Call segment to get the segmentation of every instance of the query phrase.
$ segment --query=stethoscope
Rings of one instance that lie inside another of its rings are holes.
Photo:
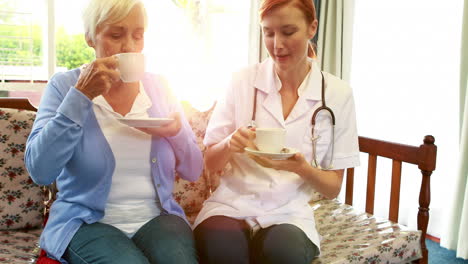
[[[333,112],[330,108],[326,106],[325,95],[325,79],[323,74],[321,71],[322,80],[321,95],[321,99],[322,105],[314,111],[311,119],[312,129],[311,133],[312,149],[312,160],[311,165],[319,169],[325,170],[329,170],[333,168],[334,146],[335,117]],[[315,132],[316,116],[322,111],[328,112],[331,118],[332,124],[332,129],[331,152],[331,156],[329,165],[325,167],[321,167],[317,160],[316,149],[317,141],[320,137],[320,135],[315,136]],[[257,96],[258,90],[254,86],[254,97],[253,110],[251,120],[249,127],[255,127],[256,122],[255,122],[257,103]]]

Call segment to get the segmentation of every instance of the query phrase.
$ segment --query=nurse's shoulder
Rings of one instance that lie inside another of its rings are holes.
[[[240,69],[234,72],[233,72],[231,81],[234,82],[244,84],[250,86],[251,86],[255,83],[255,79],[260,69],[264,68],[266,66],[264,61],[260,63],[257,63]]]
[[[350,85],[345,81],[334,75],[327,72],[323,72],[325,79],[326,91],[327,101],[331,100],[335,100],[346,101],[352,98],[352,89]]]

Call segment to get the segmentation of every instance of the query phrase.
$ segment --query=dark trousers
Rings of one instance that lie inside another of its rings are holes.
[[[197,250],[199,255],[200,263],[205,264],[245,264],[252,263],[285,264],[310,264],[313,259],[319,254],[319,249],[311,242],[303,231],[294,225],[286,224],[274,225],[264,229],[261,229],[251,237],[250,228],[245,221],[222,216],[214,216],[205,220],[195,228],[194,233]]]
[[[120,230],[110,225],[101,223],[83,224],[79,229],[72,239],[64,254],[63,258],[72,264],[85,264],[89,263],[98,264],[125,264],[134,264],[163,263],[172,264],[197,263],[197,259],[193,237],[192,230],[182,218],[172,215],[162,215],[153,219],[141,227],[134,236],[130,239]]]

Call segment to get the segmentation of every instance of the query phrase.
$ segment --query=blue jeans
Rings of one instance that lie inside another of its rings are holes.
[[[260,229],[253,237],[250,233],[250,228],[245,221],[222,216],[214,216],[205,220],[195,228],[194,233],[197,245],[197,248],[200,259],[200,263],[207,264],[247,264],[251,263],[260,264],[310,264],[313,259],[319,254],[319,250],[315,244],[311,242],[303,231],[294,225],[288,224],[284,224],[274,225],[264,229]]]
[[[83,224],[76,233],[72,239],[65,252],[63,258],[72,264],[89,264],[87,263],[100,264],[109,263],[116,264],[163,263],[198,263],[192,231],[188,225],[182,218],[172,215],[160,215],[142,226],[130,240],[123,232],[113,226],[101,223]]]

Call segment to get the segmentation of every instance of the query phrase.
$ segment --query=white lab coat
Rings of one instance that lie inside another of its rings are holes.
[[[195,221],[194,228],[205,219],[217,215],[222,215],[245,220],[252,226],[252,222],[258,227],[265,228],[275,224],[292,224],[302,229],[314,244],[320,247],[320,237],[315,227],[314,214],[309,204],[313,190],[300,176],[294,173],[266,168],[261,166],[244,154],[234,154],[231,159],[232,170],[221,177],[219,186],[210,198],[206,200],[203,207]],[[258,88],[256,122],[257,127],[281,127],[287,130],[286,146],[298,149],[310,162],[312,157],[311,128],[312,113],[321,105],[321,76],[319,66],[313,60],[311,70],[299,88],[299,99],[285,121],[283,117],[280,93],[281,83],[274,70],[274,63],[270,58],[263,62],[250,67],[234,75],[224,99],[219,101],[208,124],[204,144],[209,146],[219,142],[230,136],[237,128],[248,125],[251,120],[253,109],[254,87]],[[359,166],[359,153],[354,102],[351,89],[345,82],[330,74],[324,73],[325,79],[326,103],[333,111],[336,118],[333,169],[342,169]],[[317,144],[317,155],[319,163],[330,156],[331,128],[329,118],[324,114],[317,117],[316,131],[321,137]]]

